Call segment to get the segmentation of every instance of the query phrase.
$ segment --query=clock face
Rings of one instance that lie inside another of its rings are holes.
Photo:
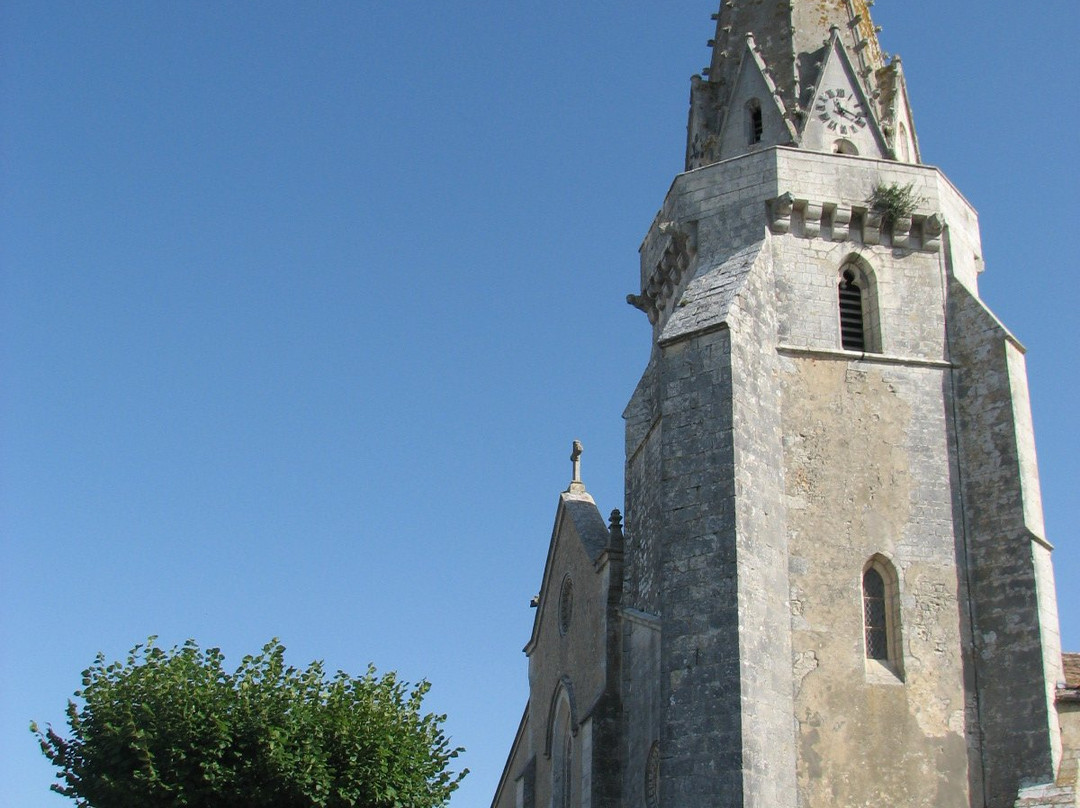
[[[856,97],[843,88],[825,90],[818,95],[814,105],[814,114],[823,122],[829,130],[842,135],[854,134],[866,127],[867,123],[865,110]]]

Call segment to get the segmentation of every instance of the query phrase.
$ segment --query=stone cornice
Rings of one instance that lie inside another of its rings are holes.
[[[686,275],[697,252],[696,229],[693,223],[682,227],[672,222],[663,222],[658,225],[658,231],[667,238],[667,244],[659,260],[646,280],[640,295],[630,294],[626,297],[627,302],[646,313],[651,324],[655,324],[659,318],[659,313],[665,308]]]
[[[939,369],[949,369],[953,367],[952,363],[946,360],[866,352],[850,351],[838,349],[815,348],[785,344],[776,345],[776,351],[781,355],[830,360],[859,361],[870,363],[898,365],[913,367],[921,367]]]
[[[881,213],[863,204],[853,204],[840,201],[816,201],[798,197],[790,191],[767,202],[770,231],[777,235],[788,234],[809,239],[821,238],[837,242],[851,241],[865,245],[880,245],[915,251],[935,253],[940,251],[944,220],[940,213],[916,213],[889,223],[884,221]]]
[[[661,631],[662,622],[659,616],[629,607],[623,607],[621,611],[623,618],[627,620],[655,631]]]

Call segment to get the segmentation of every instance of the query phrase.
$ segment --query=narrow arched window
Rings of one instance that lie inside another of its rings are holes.
[[[550,761],[550,808],[570,808],[574,805],[575,783],[573,777],[573,738],[575,733],[573,717],[572,693],[568,680],[559,686],[553,699],[546,753]]]
[[[564,738],[558,741],[552,763],[552,808],[571,808],[573,788],[572,770],[573,756],[572,737],[569,731],[566,731]]]
[[[879,571],[872,567],[863,574],[863,593],[865,648],[866,657],[870,659],[888,660],[888,629],[885,582]]]
[[[863,568],[861,587],[864,637],[864,649],[868,676],[875,677],[881,674],[903,680],[903,668],[900,613],[899,580],[895,568],[887,558],[879,554],[870,559]]]
[[[863,311],[863,292],[856,274],[851,268],[845,268],[842,274],[838,289],[841,344],[844,350],[866,351],[866,340]]]
[[[763,115],[760,103],[757,99],[752,99],[746,103],[747,130],[748,144],[753,145],[759,144],[763,138]]]

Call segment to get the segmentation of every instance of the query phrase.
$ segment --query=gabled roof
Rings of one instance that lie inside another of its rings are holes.
[[[522,745],[528,725],[529,716],[528,703],[525,708],[505,763],[491,804],[491,808],[496,808],[505,789],[509,787],[512,775],[511,768]]]
[[[1080,689],[1080,653],[1062,653],[1063,670],[1065,677],[1065,684],[1067,688]]]
[[[579,491],[573,490],[561,493],[547,556],[531,637],[524,649],[527,655],[534,648],[539,636],[539,631],[549,600],[553,563],[560,539],[569,532],[565,529],[570,527],[591,561],[596,565],[609,547],[610,532],[593,499],[583,488]],[[553,599],[557,601],[557,592]]]
[[[890,156],[890,148],[881,126],[878,104],[868,97],[863,80],[859,75],[841,38],[839,29],[834,27],[831,31],[820,69],[815,77],[814,98],[825,88],[821,86],[827,77],[838,70],[846,79],[851,89],[865,113],[867,126],[881,158]],[[814,102],[813,97],[799,133],[800,144],[810,128],[820,126],[820,122],[814,113]]]
[[[1080,702],[1080,653],[1062,653],[1062,660],[1064,679],[1064,686],[1059,686],[1056,695],[1056,702]]]
[[[755,70],[767,89],[767,95],[773,107],[783,122],[789,136],[789,142],[794,143],[797,139],[797,132],[791,122],[790,112],[786,107],[776,84],[763,60],[753,35],[747,33],[742,56],[728,103],[728,111],[721,126],[720,139],[723,143],[730,126],[741,126],[738,116],[731,114],[732,100],[738,96],[740,87],[752,79],[746,75],[751,70]],[[731,155],[720,155],[724,157]]]

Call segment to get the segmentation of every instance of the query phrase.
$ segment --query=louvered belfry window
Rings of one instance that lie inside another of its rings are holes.
[[[839,307],[842,349],[861,352],[866,350],[863,310],[862,291],[857,282],[855,273],[850,269],[844,269],[839,287]]]
[[[871,568],[863,574],[863,596],[866,658],[884,661],[888,659],[888,635],[886,607],[886,591],[884,579],[878,570]]]

